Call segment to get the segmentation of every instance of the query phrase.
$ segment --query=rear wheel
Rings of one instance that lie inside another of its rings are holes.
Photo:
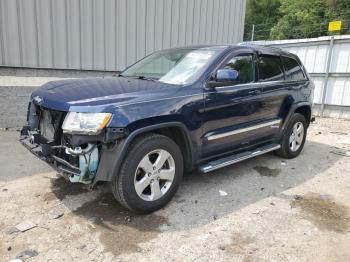
[[[305,143],[307,131],[307,126],[306,121],[304,116],[296,112],[291,118],[282,137],[281,142],[281,148],[275,152],[276,154],[282,157],[287,158],[293,158],[299,155],[303,148]]]
[[[132,211],[140,213],[148,213],[157,210],[169,202],[178,188],[183,174],[183,160],[181,151],[175,142],[165,136],[154,134],[143,136],[137,139],[131,146],[122,164],[119,174],[115,175],[112,184],[112,190],[117,200],[124,206]]]

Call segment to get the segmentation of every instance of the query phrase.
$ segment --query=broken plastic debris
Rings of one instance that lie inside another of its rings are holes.
[[[64,214],[63,212],[59,211],[51,211],[49,214],[50,219],[57,219],[63,216]]]
[[[350,157],[350,151],[338,150],[332,150],[334,151],[330,151],[330,153],[342,156]]]
[[[281,161],[281,165],[285,166],[286,164],[286,162],[285,161]]]
[[[304,198],[300,195],[294,195],[294,199],[296,200],[300,200]]]
[[[345,144],[350,145],[350,139],[344,139],[336,141],[337,144]]]
[[[37,225],[33,223],[30,221],[25,221],[15,226],[19,231],[24,232],[33,228],[37,226]]]
[[[15,258],[20,259],[28,259],[30,258],[38,255],[38,252],[35,250],[26,250],[22,252]]]
[[[320,196],[319,196],[321,200],[326,200],[330,199],[330,196],[326,194],[320,194]]]
[[[10,227],[8,228],[4,231],[5,233],[10,235],[11,234],[19,232],[19,230],[15,227]]]
[[[219,191],[220,196],[226,196],[229,194],[225,192],[226,191],[220,190]]]
[[[92,229],[96,229],[95,225],[91,222],[90,221],[89,225]]]
[[[346,132],[332,131],[329,133],[340,135],[347,135],[347,133]]]

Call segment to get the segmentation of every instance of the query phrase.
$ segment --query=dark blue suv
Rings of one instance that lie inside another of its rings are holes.
[[[198,46],[170,49],[153,53],[128,68],[117,77],[56,81],[45,84],[31,95],[28,111],[27,124],[21,131],[21,143],[73,182],[80,182],[93,186],[99,181],[110,181],[115,198],[125,207],[135,212],[145,213],[153,211],[165,205],[173,196],[178,188],[184,171],[196,169],[205,173],[272,151],[285,158],[297,157],[304,145],[307,129],[312,119],[311,104],[314,87],[298,57],[276,48],[244,45],[218,45],[214,46]]]

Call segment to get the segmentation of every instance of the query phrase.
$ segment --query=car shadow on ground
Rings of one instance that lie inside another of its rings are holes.
[[[271,196],[279,196],[283,191],[296,187],[321,174],[335,164],[342,156],[332,153],[333,147],[325,144],[308,141],[302,153],[298,158],[287,160],[278,157],[273,154],[263,155],[208,174],[202,174],[195,172],[185,175],[181,187],[172,201],[162,209],[149,215],[136,215],[121,207],[114,199],[107,186],[102,184],[97,190],[97,197],[89,198],[80,206],[72,210],[73,215],[84,218],[94,225],[94,229],[100,233],[100,239],[106,249],[111,251],[115,254],[138,250],[138,244],[149,240],[157,236],[161,232],[186,230],[205,225],[215,220],[232,213],[254,203]],[[62,178],[52,179],[52,191],[57,198],[61,199],[66,206],[71,209],[71,202],[78,198],[81,202],[82,195],[87,196],[96,192],[91,192],[81,185],[69,183]]]

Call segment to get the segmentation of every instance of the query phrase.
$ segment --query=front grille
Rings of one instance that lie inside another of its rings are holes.
[[[48,110],[42,110],[41,112],[39,128],[40,130],[41,136],[48,141],[53,141],[54,139],[56,127],[55,129],[55,121]]]
[[[62,130],[61,128],[65,113],[60,111],[45,109],[47,108],[40,108],[39,125],[40,134],[43,141],[43,142],[50,143],[54,142],[54,144],[56,144],[60,143],[60,139],[62,135]]]
[[[65,147],[66,143],[64,140],[62,128],[63,121],[67,113],[62,111],[53,110],[34,104],[36,103],[31,102],[28,107],[29,108],[27,116],[28,123],[21,131],[21,143],[25,146],[32,152],[41,158],[45,159],[50,165],[54,166],[54,168],[69,174],[80,174],[79,165],[79,156],[65,153]]]

